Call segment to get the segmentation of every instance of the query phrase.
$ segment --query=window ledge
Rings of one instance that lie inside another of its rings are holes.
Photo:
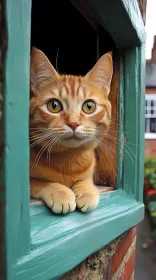
[[[97,209],[88,213],[83,213],[76,211],[67,215],[54,215],[42,204],[31,205],[30,209],[31,219],[31,250],[28,255],[25,256],[19,260],[15,268],[16,280],[27,279],[39,280],[52,279],[57,279],[77,265],[87,257],[100,249],[113,240],[125,231],[137,224],[143,219],[144,213],[144,205],[138,202],[133,198],[127,195],[121,190],[117,190],[100,195],[100,201]]]

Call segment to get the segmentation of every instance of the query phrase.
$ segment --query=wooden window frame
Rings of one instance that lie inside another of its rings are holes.
[[[111,0],[107,1],[97,0],[89,0],[85,1],[87,9],[94,13],[98,21],[110,34],[120,50],[120,85],[119,108],[119,121],[120,125],[119,136],[120,145],[129,145],[136,157],[132,162],[126,152],[120,146],[118,158],[118,169],[117,190],[101,195],[100,202],[96,210],[86,214],[81,213],[77,211],[65,216],[56,216],[51,214],[44,205],[29,206],[29,133],[28,128],[29,118],[28,114],[29,102],[30,37],[31,9],[31,0],[6,0],[5,8],[6,12],[7,38],[7,50],[5,64],[3,115],[3,161],[1,183],[3,187],[5,208],[3,215],[6,253],[4,265],[4,269],[7,273],[7,280],[21,280],[35,279],[40,280],[57,279],[93,253],[103,247],[125,231],[137,224],[143,219],[144,211],[144,206],[142,202],[143,190],[144,148],[144,109],[145,89],[144,85],[145,47],[145,30],[139,9],[136,0]],[[133,127],[133,133],[129,133],[128,127]]]
[[[145,118],[146,122],[148,118],[148,123],[145,122],[145,139],[154,139],[152,140],[156,139],[156,129],[155,132],[150,132],[150,122],[152,118],[156,119],[156,93],[152,94],[146,94],[145,96],[146,102],[147,104],[149,100],[149,104],[145,105]],[[152,110],[151,101],[155,102],[154,103],[154,112],[152,115],[151,110]],[[151,112],[148,112],[149,111]],[[156,123],[156,120],[155,121]]]

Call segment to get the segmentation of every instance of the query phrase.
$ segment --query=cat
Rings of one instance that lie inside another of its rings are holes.
[[[83,212],[87,212],[96,208],[99,201],[99,193],[93,182],[93,176],[96,164],[95,151],[103,136],[108,131],[111,119],[111,105],[108,98],[113,71],[113,66],[111,53],[104,54],[97,62],[93,68],[84,76],[60,75],[54,68],[44,53],[40,50],[33,48],[31,58],[31,89],[30,112],[30,192],[32,198],[42,199],[51,210],[57,214],[63,214],[74,211],[76,207]]]

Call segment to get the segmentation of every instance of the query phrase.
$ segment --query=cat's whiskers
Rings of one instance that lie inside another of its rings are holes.
[[[50,138],[50,140],[46,143],[45,144],[40,150],[35,159],[36,165],[36,167],[44,151],[48,148],[47,153],[47,160],[49,155],[49,162],[50,160],[50,153],[48,154],[49,149],[51,149],[54,144],[61,138],[61,135],[58,134],[57,136],[57,134],[53,135],[50,133],[50,136],[49,134]],[[44,140],[45,141],[47,139],[44,139]],[[49,137],[46,137],[47,138],[49,138]],[[42,140],[43,142],[43,137]]]
[[[110,143],[106,143],[99,141],[98,147],[102,147],[105,146],[105,148],[109,150],[109,151],[114,153],[116,156],[116,150],[114,150],[115,146],[114,148]],[[116,162],[116,166],[117,168],[117,164]],[[113,156],[113,155],[112,154],[112,156]],[[114,160],[115,160],[115,159],[114,158]]]
[[[38,132],[43,131],[47,131],[56,132],[54,131],[60,132],[64,132],[64,129],[57,128],[53,128],[49,127],[50,128],[28,128],[34,130],[30,132],[30,133],[38,131]]]
[[[116,154],[116,150],[113,149],[117,148],[113,145],[113,146],[109,143],[105,144],[105,145],[111,148],[113,153]]]
[[[39,132],[52,130],[49,128],[29,128],[29,130],[33,130],[29,132],[32,133],[35,132],[33,133]]]
[[[100,149],[103,150],[107,157],[112,167],[114,177],[115,175],[115,171],[111,160],[114,160],[115,162],[116,168],[117,166],[117,164],[114,158],[113,157],[113,156],[110,151],[110,149],[108,152],[106,148],[109,148],[104,146],[103,147],[104,143],[103,144],[103,145],[102,144],[99,140],[95,134],[94,138],[94,142],[98,142],[97,143],[98,146],[96,150],[100,155],[101,157],[100,150],[99,152],[98,147],[102,148]],[[90,144],[93,146],[93,140],[91,140],[87,143]]]
[[[54,135],[54,136],[49,145],[47,151],[47,158],[49,155],[49,162],[50,160],[50,150],[51,148],[57,140],[59,136],[58,135]]]
[[[109,125],[114,124],[118,126],[120,126],[124,128],[129,128],[131,127],[123,124],[118,123],[120,122],[113,122],[113,118],[110,123],[111,124]],[[116,120],[115,118],[114,120]]]
[[[99,135],[104,136],[109,135],[107,136],[113,137],[118,140],[121,140],[113,136],[108,134],[108,133],[104,134],[104,132],[97,128],[97,132],[98,130],[99,132],[98,131]],[[141,146],[137,145],[126,140],[126,143],[131,145],[137,147],[141,148]],[[119,130],[117,131],[111,131],[109,128],[108,132],[110,133],[113,132],[124,132]],[[128,134],[133,132],[127,132],[126,131],[126,135],[128,133]]]
[[[121,130],[110,130],[109,128],[109,133],[116,132],[124,132]],[[127,134],[131,134],[133,132],[126,132]]]
[[[31,132],[30,133],[30,142],[34,141],[32,142],[34,143],[30,144],[30,148],[32,148],[40,143],[44,141],[48,138],[50,137],[54,137],[52,133],[55,132],[60,133],[61,130],[61,132],[65,130],[61,129],[57,129],[45,128],[38,129],[37,127],[36,130]],[[32,129],[34,129],[33,127]]]
[[[51,135],[51,134],[49,131],[48,133],[42,132],[43,133],[38,133],[37,135],[37,133],[30,135],[30,141],[34,140],[32,141],[34,141],[38,139],[44,137],[42,136]]]
[[[54,143],[58,143],[56,142],[62,137],[59,135],[55,135],[53,140],[51,142],[48,148],[47,153],[47,160],[49,156],[49,166],[50,164],[50,159],[51,151],[52,147],[56,144]]]
[[[30,124],[35,123],[37,123],[35,122],[40,120],[38,118],[36,121],[36,119],[32,121],[31,120]]]
[[[114,178],[115,176],[115,171],[113,165],[111,161],[111,158],[109,158],[110,154],[105,147],[100,147],[100,144],[99,147],[103,150],[107,157],[112,167]],[[98,149],[96,150],[100,153]]]
[[[105,153],[107,149],[108,155],[110,155],[110,156],[114,162],[117,169],[118,172],[117,161],[115,158],[115,155],[113,156],[112,152],[115,154],[116,154],[116,150],[115,152],[112,147],[108,145],[107,145],[104,143],[100,143],[99,147],[103,150],[104,147],[105,150],[104,151]]]
[[[63,133],[60,138],[58,139],[57,148],[58,146],[59,145],[63,135]]]
[[[40,138],[34,139],[36,138],[29,140],[32,141],[34,142],[31,144],[30,143],[30,148],[32,148],[40,143],[44,141],[48,138],[51,137],[51,133],[45,135],[44,133],[44,135],[39,137]]]
[[[49,139],[48,142],[47,141],[39,151],[34,161],[34,165],[36,162],[36,168],[37,166],[39,161],[43,153],[48,146],[51,142],[51,139]]]
[[[135,158],[136,159],[137,159],[135,155],[131,149],[130,148],[131,147],[128,147],[127,143],[130,143],[128,142],[126,143],[125,141],[124,144],[127,148],[128,149],[129,149],[129,150],[133,155]],[[109,134],[107,134],[109,138],[110,137],[112,139],[114,139],[119,142],[119,139],[114,137]],[[136,145],[135,144],[135,146],[136,146]]]
[[[123,148],[126,153],[127,153],[131,160],[134,165],[134,161],[131,156],[130,153],[129,154],[130,151],[132,154],[135,158],[136,159],[137,159],[135,155],[131,149],[127,146],[125,147],[126,146],[122,147],[122,145],[122,144],[120,140],[118,139],[114,139],[114,138],[107,135],[105,135],[106,137],[117,143],[118,146],[118,143],[122,150],[122,148]],[[129,148],[129,151],[129,152],[127,151],[126,147],[127,148]],[[125,146],[125,143],[124,144]]]
[[[36,168],[38,164],[40,159],[43,154],[48,148],[52,140],[51,139],[47,142],[46,146],[45,144],[42,150],[40,150],[40,155],[39,153],[38,158],[36,162]],[[48,158],[47,157],[47,159],[48,159]]]
[[[108,134],[108,132],[111,133],[110,129],[106,134],[102,134],[104,133],[99,129],[99,131],[97,128],[98,134],[98,136],[102,136],[107,138],[111,140],[121,147],[121,149],[125,149],[123,150],[127,153],[131,160],[134,165],[134,161],[132,157],[133,156],[136,160],[137,158],[135,154],[132,150],[128,145],[129,144],[135,147],[141,147],[139,146],[134,144],[129,142],[130,141],[125,141],[124,144],[124,146],[122,145],[121,140],[117,138],[112,135]],[[130,154],[131,152],[131,156]]]

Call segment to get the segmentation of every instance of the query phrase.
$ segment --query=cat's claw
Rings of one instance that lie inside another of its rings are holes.
[[[76,207],[75,197],[73,192],[69,189],[67,188],[64,190],[57,190],[55,191],[48,189],[44,193],[42,197],[42,198],[47,205],[52,211],[53,212],[57,214],[65,214],[74,211]]]
[[[91,193],[88,191],[89,192],[85,192],[81,194],[77,195],[76,201],[76,205],[78,209],[79,209],[83,212],[88,212],[96,208],[98,204],[99,200],[99,196],[98,192],[95,191],[95,193],[91,192]]]

